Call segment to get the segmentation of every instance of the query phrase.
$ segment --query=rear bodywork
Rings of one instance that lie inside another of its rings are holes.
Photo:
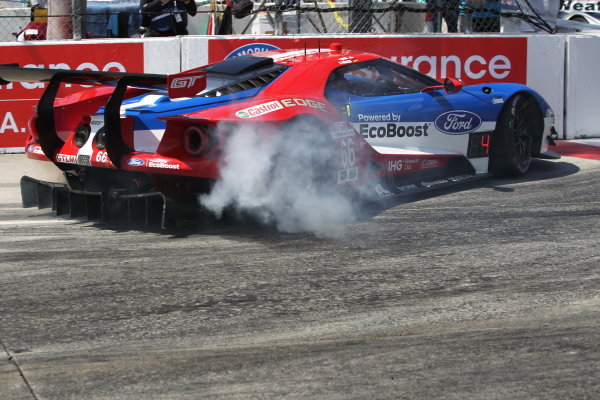
[[[487,176],[495,128],[501,111],[512,96],[520,93],[535,102],[539,110],[539,131],[533,139],[532,157],[552,156],[548,149],[552,134],[553,115],[549,106],[536,92],[525,86],[514,84],[494,84],[463,87],[439,82],[373,54],[353,52],[334,46],[328,50],[273,51],[254,56],[243,56],[173,75],[165,75],[28,69],[11,67],[0,68],[0,78],[4,81],[46,81],[47,87],[31,120],[29,138],[25,146],[27,157],[52,162],[66,173],[68,185],[56,185],[23,178],[23,205],[53,206],[57,212],[97,219],[113,219],[124,210],[129,220],[159,221],[165,227],[169,218],[165,217],[167,209],[179,210],[197,205],[197,196],[209,192],[220,177],[226,154],[226,144],[231,137],[251,131],[270,141],[291,133],[293,124],[309,125],[293,134],[315,137],[314,146],[332,148],[327,155],[312,163],[327,184],[367,199],[376,199],[423,190]],[[380,81],[364,75],[382,66],[405,75],[412,86],[404,91],[385,92],[385,88],[373,88]],[[94,85],[73,95],[56,99],[58,88],[65,83]],[[340,79],[348,86],[340,88]]]

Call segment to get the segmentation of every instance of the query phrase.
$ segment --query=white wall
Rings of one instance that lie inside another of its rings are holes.
[[[181,38],[181,66],[183,71],[207,64],[209,59],[208,56],[208,41],[210,40],[210,36],[186,36]]]
[[[555,126],[560,139],[565,135],[563,113],[565,102],[564,89],[565,91],[565,67],[564,60],[566,48],[566,35],[544,35],[532,35],[528,37],[527,74],[527,85],[535,90],[542,95],[552,108],[555,114]]]
[[[565,128],[566,138],[600,137],[600,80],[599,76],[600,54],[600,36],[579,34],[568,36],[567,41],[566,64],[566,71],[565,112]]]
[[[167,38],[152,38],[142,39],[144,42],[144,73],[167,74],[172,74],[182,71],[181,59],[182,61],[182,39],[175,37]]]

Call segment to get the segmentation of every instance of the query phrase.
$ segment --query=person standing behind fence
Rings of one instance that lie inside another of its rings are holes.
[[[458,7],[460,0],[427,0],[427,8],[432,14],[432,18],[433,32],[438,33],[442,31],[441,27],[442,17],[445,21],[447,26],[447,32],[453,33],[458,31],[458,15],[459,17]]]
[[[141,0],[140,5],[142,16],[142,21],[140,31],[144,37],[158,37],[182,35],[187,35],[187,14],[194,16],[197,12],[197,7],[194,0]]]
[[[470,0],[470,4],[475,10],[472,15],[472,32],[500,32],[500,24],[501,2],[500,0]]]

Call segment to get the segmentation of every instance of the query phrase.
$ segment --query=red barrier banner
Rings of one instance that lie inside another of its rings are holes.
[[[68,44],[19,44],[0,47],[0,64],[18,63],[20,67],[106,71],[135,72],[144,72],[144,52],[143,43],[118,43],[88,44],[84,43]],[[14,82],[4,86],[0,86],[0,152],[7,149],[18,149],[23,147],[28,133],[27,123],[32,113],[32,108],[36,105],[46,86],[44,83]],[[63,84],[58,97],[81,90],[83,86],[77,85]]]
[[[209,40],[209,59],[210,63],[234,56],[251,54],[261,51],[277,49],[284,49],[301,51],[305,48],[315,48],[328,49],[331,43],[342,43],[344,48],[375,53],[413,68],[438,79],[449,77],[459,78],[467,84],[475,84],[497,82],[526,83],[527,73],[527,38],[481,37],[429,37],[353,37],[335,38],[241,39],[233,38]]]

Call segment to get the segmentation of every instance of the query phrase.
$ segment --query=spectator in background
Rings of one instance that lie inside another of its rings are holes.
[[[459,13],[458,8],[460,0],[427,0],[427,10],[432,13],[432,18],[433,32],[438,33],[442,31],[442,19],[446,20],[447,30],[449,33],[458,32],[458,19]]]
[[[500,32],[500,14],[502,9],[500,0],[470,0],[470,4],[475,10],[472,15],[472,32]]]
[[[141,0],[140,5],[142,16],[142,21],[140,31],[144,37],[158,37],[184,35],[188,35],[187,26],[188,19],[187,14],[194,16],[197,12],[197,7],[194,0]]]
[[[36,9],[47,9],[48,7],[48,0],[31,0],[31,5],[32,11]]]
[[[226,0],[226,6],[219,21],[218,27],[216,33],[219,35],[223,35],[232,34],[233,30],[233,21],[232,17],[239,19],[243,18],[251,14],[253,8],[253,4],[252,0]]]

